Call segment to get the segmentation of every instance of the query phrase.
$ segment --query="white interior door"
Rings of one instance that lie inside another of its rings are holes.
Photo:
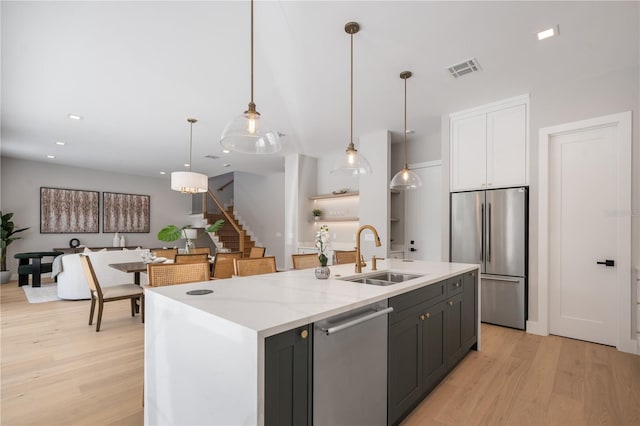
[[[626,195],[620,193],[628,186],[623,179],[631,178],[618,171],[627,169],[620,166],[620,139],[615,133],[619,130],[614,124],[595,128],[577,129],[551,136],[549,143],[549,330],[553,334],[615,346],[617,339],[617,291],[620,269],[628,267],[623,261],[630,255],[619,245],[621,211],[620,200],[624,200]],[[615,267],[597,263],[614,260]]]
[[[406,250],[405,257],[409,259],[439,261],[441,260],[441,229],[442,225],[441,214],[442,185],[441,170],[441,161],[409,166],[422,180],[422,186],[415,190],[406,190],[405,195],[405,242]]]

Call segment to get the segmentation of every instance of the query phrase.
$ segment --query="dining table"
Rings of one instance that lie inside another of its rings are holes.
[[[133,262],[129,262],[117,263],[109,264],[108,266],[123,272],[130,273],[134,273],[134,283],[140,286],[140,272],[147,272],[147,263],[140,261]]]

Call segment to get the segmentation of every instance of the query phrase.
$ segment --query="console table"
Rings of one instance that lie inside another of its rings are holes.
[[[74,248],[54,248],[53,250],[62,254],[70,254],[83,253],[85,248],[86,247],[78,247]],[[92,251],[99,251],[105,249],[110,250],[108,251],[115,250],[121,250],[125,248],[129,250],[133,250],[139,247],[139,246],[114,247],[107,246],[103,246],[101,247],[88,247]]]

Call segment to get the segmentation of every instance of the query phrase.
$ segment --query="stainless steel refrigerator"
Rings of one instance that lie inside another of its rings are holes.
[[[524,187],[451,193],[450,248],[450,258],[452,262],[481,264],[481,321],[520,329],[524,329],[527,316],[527,276],[528,254],[528,188]]]

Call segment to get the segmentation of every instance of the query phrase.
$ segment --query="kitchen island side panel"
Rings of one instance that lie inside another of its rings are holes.
[[[263,364],[256,332],[154,292],[146,292],[144,399],[144,425],[255,425],[263,422],[262,407],[258,403],[263,384],[258,378]]]

